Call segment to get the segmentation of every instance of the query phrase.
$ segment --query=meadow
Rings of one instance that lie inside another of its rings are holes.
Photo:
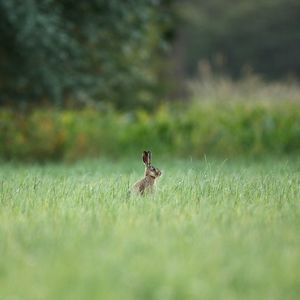
[[[185,160],[159,159],[156,154],[153,164],[162,169],[163,175],[158,182],[155,194],[142,197],[128,196],[127,188],[141,176],[143,168],[138,159],[124,159],[116,161],[101,159],[84,160],[74,163],[59,163],[33,164],[6,162],[0,164],[0,299],[73,299],[273,299],[298,299],[300,292],[300,159],[294,156],[252,158]]]

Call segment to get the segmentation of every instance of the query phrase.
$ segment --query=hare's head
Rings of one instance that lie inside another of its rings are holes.
[[[143,154],[142,158],[145,165],[145,176],[149,176],[153,178],[157,178],[157,177],[161,176],[161,171],[157,168],[153,166],[152,167],[151,160],[151,152],[149,151],[144,151]]]

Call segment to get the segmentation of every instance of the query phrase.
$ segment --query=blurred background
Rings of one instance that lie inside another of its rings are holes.
[[[179,157],[191,157],[200,158],[206,155],[225,157],[240,155],[291,154],[300,151],[300,89],[299,85],[300,67],[300,2],[296,0],[189,0],[183,1],[167,0],[111,1],[99,0],[82,1],[62,0],[0,0],[0,159],[37,161],[52,160],[74,160],[87,157],[135,155],[145,148],[149,149],[162,156],[172,153]]]

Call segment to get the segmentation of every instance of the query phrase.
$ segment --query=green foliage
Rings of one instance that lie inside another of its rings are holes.
[[[300,275],[300,200],[299,178],[300,160],[296,158],[274,160],[266,157],[261,161],[196,161],[156,160],[165,175],[157,182],[157,193],[153,196],[127,198],[127,188],[144,172],[141,163],[134,160],[111,162],[107,159],[81,162],[70,165],[53,164],[41,166],[10,164],[2,164],[0,170],[0,274],[1,278],[0,299],[18,299],[27,300],[38,299],[51,300],[55,299],[76,300],[88,299],[125,300],[208,299],[247,299],[298,300],[300,291],[299,281]]]
[[[166,40],[165,35],[169,28],[171,11],[166,10],[169,4],[148,0],[136,1],[96,0],[88,1],[52,0],[12,1],[0,0],[0,104],[4,102],[17,103],[53,101],[60,102],[71,97],[85,102],[92,98],[111,102],[121,107],[139,104],[148,105],[161,92],[160,87],[162,62],[161,58]]]
[[[255,102],[251,103],[233,102],[219,103],[201,102],[185,106],[162,106],[153,113],[149,113],[143,110],[139,110],[133,113],[119,113],[113,110],[104,112],[88,109],[80,111],[48,109],[34,111],[27,115],[20,115],[9,110],[0,110],[0,157],[7,159],[30,159],[34,160],[57,159],[76,159],[86,156],[108,155],[112,156],[135,155],[145,148],[149,148],[160,155],[166,155],[170,153],[184,157],[201,157],[205,155],[213,155],[227,157],[238,155],[259,155],[267,153],[280,154],[296,152],[300,150],[300,108],[298,103],[288,102],[271,103],[267,102]]]
[[[186,22],[181,31],[185,54],[185,67],[191,73],[195,73],[197,69],[197,63],[202,60],[208,60],[216,72],[227,72],[236,77],[251,68],[256,73],[262,74],[269,78],[276,78],[291,74],[300,76],[300,63],[299,54],[300,50],[299,35],[300,20],[299,16],[300,4],[299,0],[256,0],[252,1],[244,0],[214,0],[208,1],[190,1],[179,7]]]

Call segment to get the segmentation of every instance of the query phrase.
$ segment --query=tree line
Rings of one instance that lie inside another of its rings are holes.
[[[79,103],[88,103],[91,99],[100,103],[108,102],[119,108],[142,106],[151,106],[168,94],[176,84],[176,77],[171,73],[177,68],[181,69],[185,77],[195,76],[198,62],[207,61],[215,72],[228,74],[237,79],[249,69],[270,79],[282,78],[288,75],[300,77],[300,19],[298,15],[300,4],[299,0],[189,0],[185,1],[167,0],[141,0],[137,1],[99,0],[82,1],[62,0],[0,0],[0,104],[9,104],[18,105],[51,102],[62,105],[76,100]],[[175,84],[169,84],[173,80]]]

